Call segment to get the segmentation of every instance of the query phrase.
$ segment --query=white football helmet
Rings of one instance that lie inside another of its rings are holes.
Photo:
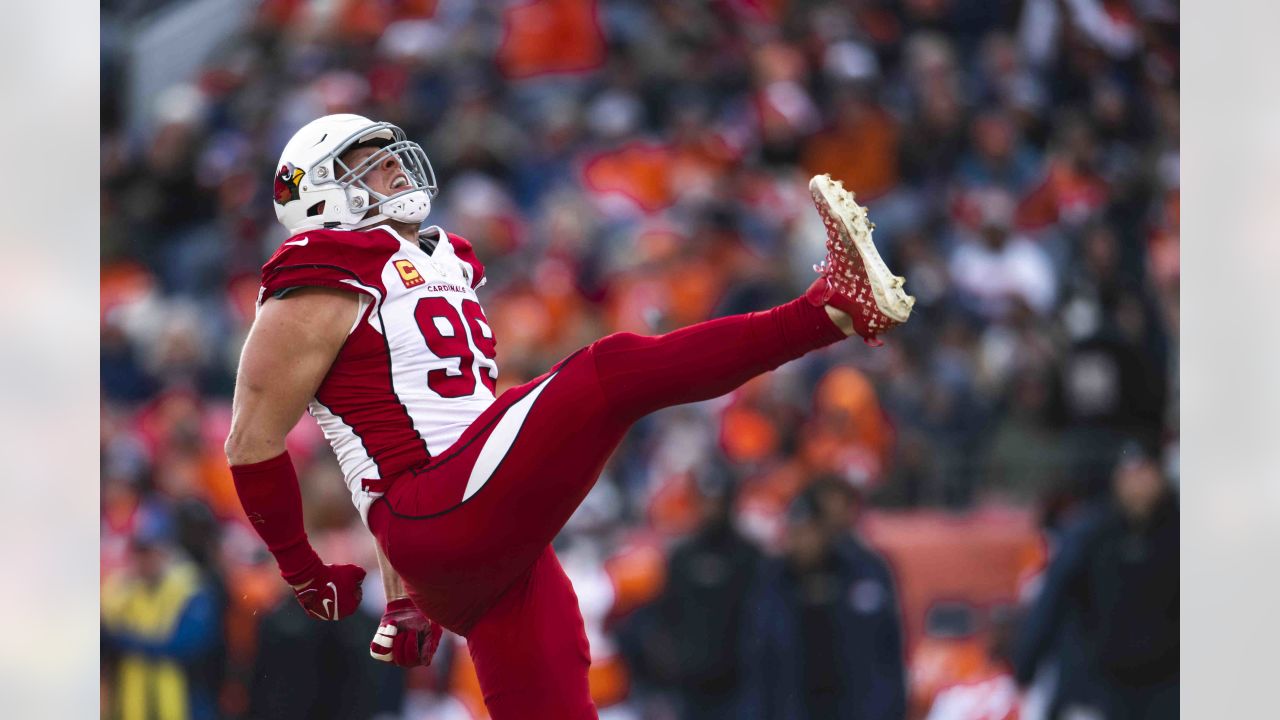
[[[355,114],[332,114],[312,121],[295,133],[282,152],[273,185],[276,217],[292,233],[323,228],[359,229],[391,220],[419,224],[428,216],[437,188],[434,171],[424,151],[417,143],[408,140],[402,129],[390,123],[373,121]],[[404,169],[409,183],[405,188],[389,196],[374,192],[362,178],[387,158],[388,154],[395,156]],[[339,157],[355,145],[373,144],[381,149],[352,169]]]

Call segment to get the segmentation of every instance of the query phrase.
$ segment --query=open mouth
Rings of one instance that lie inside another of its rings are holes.
[[[405,176],[402,174],[396,177],[391,183],[390,188],[392,191],[408,186],[409,182]]]

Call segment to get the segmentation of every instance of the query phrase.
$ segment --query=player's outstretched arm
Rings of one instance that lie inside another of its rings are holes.
[[[359,604],[365,570],[353,565],[325,565],[311,548],[303,524],[301,499],[295,470],[285,447],[285,438],[317,390],[357,318],[360,307],[357,297],[343,291],[320,288],[303,288],[282,299],[268,299],[260,309],[242,351],[234,395],[232,425],[225,447],[240,502],[253,526],[276,559],[283,577],[292,587],[300,603],[311,616],[324,620],[337,620],[354,612]]]

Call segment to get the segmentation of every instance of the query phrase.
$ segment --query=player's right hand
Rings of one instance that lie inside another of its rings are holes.
[[[440,641],[442,628],[424,616],[407,597],[390,601],[380,622],[379,627],[370,645],[370,654],[374,659],[406,668],[429,665]]]
[[[362,589],[361,584],[367,573],[364,569],[355,565],[323,565],[317,576],[305,584],[292,586],[298,601],[309,615],[317,619],[327,621],[336,621],[353,614],[357,609],[362,598]]]

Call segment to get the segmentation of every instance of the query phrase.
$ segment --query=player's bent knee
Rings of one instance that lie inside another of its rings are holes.
[[[640,348],[651,342],[653,338],[649,336],[645,336],[630,332],[619,332],[610,334],[601,338],[588,347],[596,354],[609,354],[619,352],[629,352]]]
[[[644,351],[652,347],[655,338],[628,332],[609,334],[587,347],[587,353],[592,360],[602,393],[612,412],[618,417],[625,417],[633,420],[647,413],[645,383],[635,382],[637,375],[645,376],[645,368],[651,364]]]
[[[652,358],[647,357],[648,352],[654,348],[657,338],[629,332],[621,332],[608,335],[592,344],[587,348],[594,361],[597,370],[602,380],[606,382],[615,376],[632,374],[649,363]]]

